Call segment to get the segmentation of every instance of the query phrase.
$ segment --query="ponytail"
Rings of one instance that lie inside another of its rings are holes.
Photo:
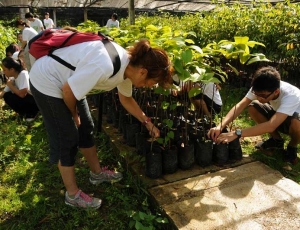
[[[153,79],[157,81],[160,85],[165,86],[171,84],[172,80],[172,75],[173,69],[170,64],[170,61],[166,52],[159,48],[152,48],[148,40],[141,40],[128,50],[130,57],[130,63],[132,66],[141,67],[147,69],[148,73],[146,79]]]
[[[2,65],[7,68],[9,69],[13,68],[16,72],[20,73],[21,71],[25,70],[23,61],[19,59],[17,60],[14,59],[10,57],[7,57],[2,60]]]

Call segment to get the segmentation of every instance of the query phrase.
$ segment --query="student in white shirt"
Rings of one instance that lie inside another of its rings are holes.
[[[27,45],[30,40],[38,34],[36,30],[35,30],[31,27],[25,22],[22,22],[24,21],[20,19],[16,21],[16,25],[18,29],[22,31],[22,38],[21,49],[24,50],[24,59],[26,66],[27,70],[30,71],[31,67],[31,63],[33,63],[35,59],[34,59],[32,55],[29,54],[29,49],[28,45]]]
[[[210,130],[208,135],[217,143],[225,143],[230,142],[237,138],[255,136],[269,133],[271,137],[267,140],[257,144],[256,148],[264,150],[273,149],[284,149],[284,141],[280,133],[287,134],[290,138],[290,140],[285,151],[283,151],[283,160],[290,164],[296,164],[298,159],[297,156],[297,147],[300,142],[300,90],[296,87],[288,83],[281,80],[279,72],[273,67],[264,67],[256,71],[254,75],[251,88],[243,99],[232,108],[218,126]],[[222,129],[240,115],[243,110],[247,108],[247,106],[251,117],[258,125],[243,130],[239,129],[228,133],[221,133]]]
[[[49,13],[47,12],[45,12],[45,17],[43,21],[44,21],[44,23],[45,29],[49,29],[54,28],[54,23],[52,19],[50,18],[49,17]]]
[[[113,13],[111,17],[112,18],[108,20],[106,26],[106,27],[111,28],[115,27],[118,28],[119,28],[119,21],[116,19],[118,19],[118,15],[115,13]]]
[[[16,60],[10,57],[7,57],[2,60],[2,65],[3,73],[9,78],[4,89],[0,94],[0,98],[4,98],[5,103],[14,110],[18,114],[25,117],[28,122],[33,121],[36,116],[38,112],[38,108],[33,97],[30,93],[29,78],[28,71],[25,69],[21,60]]]
[[[84,193],[78,188],[75,178],[75,162],[78,146],[86,159],[90,168],[90,183],[97,184],[104,182],[116,181],[122,179],[121,173],[100,167],[93,136],[94,125],[85,95],[108,91],[118,87],[120,101],[124,108],[141,122],[149,131],[152,136],[159,137],[159,131],[141,109],[132,96],[132,84],[136,87],[150,87],[157,83],[165,84],[171,82],[171,72],[170,61],[165,51],[157,48],[152,48],[147,40],[142,40],[127,50],[113,42],[121,61],[120,70],[111,78],[114,69],[111,59],[102,41],[85,42],[55,50],[53,54],[61,58],[76,67],[75,72],[48,56],[44,56],[36,60],[31,70],[30,75],[31,90],[43,117],[50,144],[50,162],[58,165],[66,189],[65,198],[65,203],[71,206],[98,209],[101,205],[101,199],[91,197]]]
[[[27,13],[26,12],[25,17],[30,23],[29,22],[30,27],[34,28],[38,33],[44,30],[44,27],[42,21],[40,19],[33,17],[35,16],[31,13]]]

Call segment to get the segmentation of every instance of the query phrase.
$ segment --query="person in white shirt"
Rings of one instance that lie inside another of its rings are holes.
[[[201,93],[191,98],[190,99],[190,100],[194,106],[196,111],[200,114],[206,115],[207,116],[211,118],[213,118],[215,115],[220,113],[222,108],[222,99],[219,91],[221,88],[219,85],[212,82],[206,83],[207,84],[200,82],[194,83],[190,82],[192,81],[182,82],[179,78],[176,74],[172,76],[173,80],[173,82],[177,87],[179,89],[172,89],[172,95],[175,96],[180,95],[184,93],[188,93],[192,88],[201,88]]]
[[[136,87],[150,87],[157,83],[164,85],[171,81],[171,72],[170,61],[165,51],[157,48],[152,48],[148,40],[142,40],[126,50],[116,43],[112,42],[117,51],[121,61],[120,70],[113,76],[114,67],[111,59],[103,43],[99,41],[84,42],[55,50],[53,54],[61,58],[77,68],[74,71],[61,64],[49,56],[44,56],[36,60],[32,67],[30,74],[31,91],[41,112],[48,135],[50,146],[50,162],[58,165],[66,189],[65,198],[65,203],[71,206],[98,209],[101,205],[101,199],[91,197],[84,193],[78,188],[75,178],[75,161],[78,147],[86,159],[90,168],[90,183],[94,184],[122,180],[122,173],[100,167],[93,136],[94,125],[86,99],[86,95],[109,91],[117,87],[120,101],[124,108],[141,122],[155,138],[159,136],[159,129],[154,126],[150,118],[146,116],[132,96],[132,84]]]
[[[281,80],[279,72],[273,67],[268,66],[257,70],[253,77],[252,86],[245,97],[231,109],[219,125],[209,131],[208,135],[217,143],[225,143],[230,142],[237,138],[255,136],[267,133],[271,136],[268,140],[258,143],[255,147],[262,150],[277,149],[284,149],[284,141],[280,134],[281,133],[287,134],[290,138],[290,140],[285,151],[283,151],[283,160],[289,164],[296,164],[298,159],[297,156],[297,147],[300,142],[300,90],[296,87],[288,83]],[[237,117],[240,115],[243,110],[247,107],[251,117],[258,125],[243,130],[239,129],[228,133],[220,133],[224,128]]]
[[[31,13],[27,13],[26,12],[25,17],[30,23],[30,25],[29,23],[30,27],[34,28],[38,33],[44,30],[44,27],[42,21],[40,19],[33,17],[35,16]]]
[[[44,21],[44,23],[45,29],[49,29],[54,28],[54,23],[52,19],[50,18],[49,17],[49,13],[47,12],[45,12],[45,17],[43,21]]]
[[[118,15],[115,13],[113,13],[111,17],[112,18],[108,20],[106,26],[108,28],[115,28],[113,27],[119,28],[119,21],[116,19],[118,19]]]
[[[18,29],[22,31],[22,38],[21,49],[24,50],[24,59],[26,66],[27,70],[30,71],[31,67],[31,63],[33,63],[35,59],[32,55],[29,54],[29,49],[28,45],[27,45],[30,40],[38,34],[36,30],[35,30],[31,27],[25,22],[22,22],[24,21],[20,19],[16,21],[16,25]]]
[[[16,60],[10,57],[7,57],[2,60],[2,65],[3,73],[9,78],[4,89],[0,94],[0,98],[4,98],[5,103],[13,110],[20,115],[25,117],[27,122],[33,121],[39,111],[37,106],[33,97],[30,93],[29,78],[28,71],[26,71],[21,60]]]

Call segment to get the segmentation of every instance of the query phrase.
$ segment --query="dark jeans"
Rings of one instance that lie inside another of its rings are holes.
[[[24,98],[22,98],[11,92],[6,92],[3,97],[5,101],[6,104],[10,106],[13,110],[22,116],[24,116],[27,118],[32,118],[36,116],[39,110],[34,99],[34,98],[31,94],[27,94]]]
[[[31,90],[39,108],[47,131],[50,148],[50,163],[58,163],[59,160],[62,166],[73,166],[75,163],[76,155],[78,151],[78,148],[89,148],[94,146],[94,139],[93,137],[94,125],[86,99],[83,99],[77,102],[77,107],[80,117],[81,124],[78,129],[73,121],[73,117],[70,111],[66,105],[63,99],[48,96],[40,92],[30,83]]]

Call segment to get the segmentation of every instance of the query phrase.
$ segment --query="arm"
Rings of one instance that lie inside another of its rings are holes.
[[[7,82],[7,86],[9,87],[12,92],[21,98],[23,98],[27,95],[28,91],[28,88],[24,88],[19,90],[14,84],[14,80],[9,79]]]
[[[77,127],[80,125],[80,119],[78,115],[77,108],[76,104],[77,100],[72,91],[67,81],[63,86],[62,89],[63,99],[66,105],[70,111],[73,117],[75,123]]]
[[[25,49],[26,44],[27,46],[27,41],[22,41],[21,45],[21,49]]]
[[[135,117],[141,122],[143,122],[147,120],[148,118],[144,113],[136,102],[132,97],[127,97],[123,95],[119,92],[118,94],[121,103],[126,110]],[[146,127],[149,131],[151,136],[158,137],[159,137],[160,133],[158,129],[156,128],[152,122],[148,122],[146,125]]]
[[[242,130],[242,137],[258,136],[259,135],[267,133],[271,133],[275,131],[278,126],[284,122],[284,121],[288,116],[289,115],[277,112],[276,112],[269,121],[264,122],[252,127],[248,128]],[[237,138],[237,136],[233,130],[232,132],[220,134],[218,138],[217,139],[216,143],[225,143],[230,142]]]
[[[242,113],[242,112],[251,102],[251,100],[245,97],[242,100],[233,107],[231,109],[227,114],[220,124],[217,127],[210,129],[209,133],[208,131],[208,136],[212,138],[215,142],[216,141],[222,130],[231,122]]]
[[[4,89],[3,91],[1,91],[0,95],[0,99],[2,99],[5,93]]]

